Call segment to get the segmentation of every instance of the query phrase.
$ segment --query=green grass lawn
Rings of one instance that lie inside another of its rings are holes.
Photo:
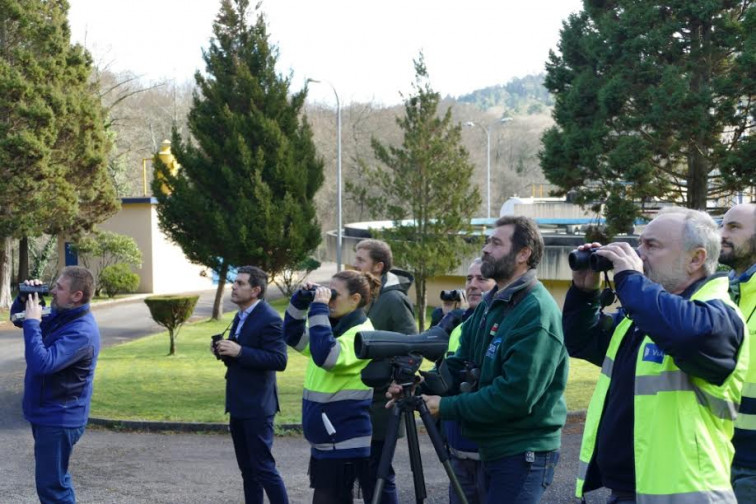
[[[222,321],[207,321],[184,325],[177,340],[177,355],[168,357],[169,341],[167,333],[161,333],[123,344],[103,349],[100,355],[96,374],[91,416],[95,417],[128,420],[201,422],[226,422],[228,417],[224,413],[225,389],[225,366],[208,351],[210,335],[222,332],[233,318],[233,313],[226,313]],[[278,375],[278,383],[281,412],[276,418],[276,424],[299,423],[301,419],[301,397],[307,359],[290,349],[287,369]],[[566,393],[568,408],[572,411],[586,408],[599,372],[596,366],[573,360],[571,364],[570,379]],[[287,300],[275,300],[272,305],[281,312],[285,309]]]

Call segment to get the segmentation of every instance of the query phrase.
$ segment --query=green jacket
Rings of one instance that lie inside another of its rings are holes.
[[[382,286],[378,298],[369,306],[367,314],[375,329],[396,332],[404,334],[417,334],[417,327],[414,316],[413,304],[407,295],[414,279],[411,274],[397,269],[393,269],[389,272],[382,275]],[[390,410],[385,408],[387,400],[385,396],[387,387],[377,387],[374,391],[373,401],[371,407],[371,418],[373,425],[373,441],[380,441],[385,439],[387,422],[390,415]],[[404,423],[400,427],[399,435],[404,436]]]
[[[452,392],[457,388],[467,360],[480,367],[478,386],[474,391],[443,397],[440,403],[441,419],[461,421],[463,435],[478,443],[482,461],[488,461],[528,451],[550,451],[560,449],[561,430],[566,420],[566,406],[563,395],[568,376],[568,355],[563,341],[561,314],[553,298],[542,284],[536,280],[535,270],[531,270],[501,292],[493,290],[484,299],[470,318],[463,324],[459,350],[446,361],[455,383]]]

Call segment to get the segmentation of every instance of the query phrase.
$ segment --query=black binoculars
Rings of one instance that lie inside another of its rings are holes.
[[[568,259],[569,266],[574,271],[590,269],[596,272],[601,272],[613,270],[613,263],[608,259],[597,254],[598,247],[594,247],[587,250],[580,250],[576,249],[570,252]]]
[[[461,302],[462,298],[461,299],[461,294],[459,289],[454,289],[452,290],[442,290],[440,294],[440,298],[442,301],[453,302]]]
[[[312,302],[314,299],[316,291],[316,288],[312,288],[308,289],[299,289],[298,294],[299,299],[308,302]],[[338,296],[338,292],[334,289],[330,289],[331,291],[331,295],[330,300],[332,301]]]

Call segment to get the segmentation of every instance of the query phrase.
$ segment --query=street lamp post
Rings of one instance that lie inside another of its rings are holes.
[[[342,245],[343,241],[342,224],[342,170],[341,121],[341,109],[339,96],[334,86],[329,81],[322,81],[330,86],[333,91],[336,101],[337,127],[337,218],[337,249],[336,253],[337,259],[337,272],[341,271],[342,267]],[[321,81],[313,79],[307,79],[307,83],[322,83]]]
[[[477,126],[484,130],[486,134],[487,148],[486,147],[487,157],[486,188],[487,214],[487,218],[491,219],[491,160],[490,137],[492,127],[498,124],[505,124],[513,119],[510,117],[503,117],[486,126],[470,121],[466,122],[465,125],[469,127]]]

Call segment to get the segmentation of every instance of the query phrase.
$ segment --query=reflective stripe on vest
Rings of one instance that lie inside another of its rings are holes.
[[[311,447],[321,451],[342,450],[360,448],[370,447],[372,438],[372,436],[365,436],[363,437],[358,437],[349,439],[335,443],[325,443],[311,444]]]
[[[334,393],[326,393],[316,392],[309,390],[304,390],[303,395],[303,399],[313,402],[325,404],[339,401],[350,400],[372,400],[373,396],[373,392],[371,388],[366,390],[341,390]]]
[[[676,366],[672,358],[661,351],[646,335],[640,346],[636,363],[634,406],[634,450],[636,481],[636,501],[640,504],[707,504],[713,502],[736,503],[730,484],[730,463],[733,452],[730,441],[733,431],[733,420],[740,398],[740,391],[748,357],[748,344],[741,345],[736,368],[721,386],[716,386],[701,379],[687,375]],[[576,495],[582,497],[586,477],[595,449],[596,437],[612,375],[614,359],[621,343],[632,323],[629,318],[624,318],[614,331],[587,414],[580,458]],[[715,277],[706,281],[690,299],[705,300],[718,299],[732,306],[727,291],[729,283],[725,277]]]

